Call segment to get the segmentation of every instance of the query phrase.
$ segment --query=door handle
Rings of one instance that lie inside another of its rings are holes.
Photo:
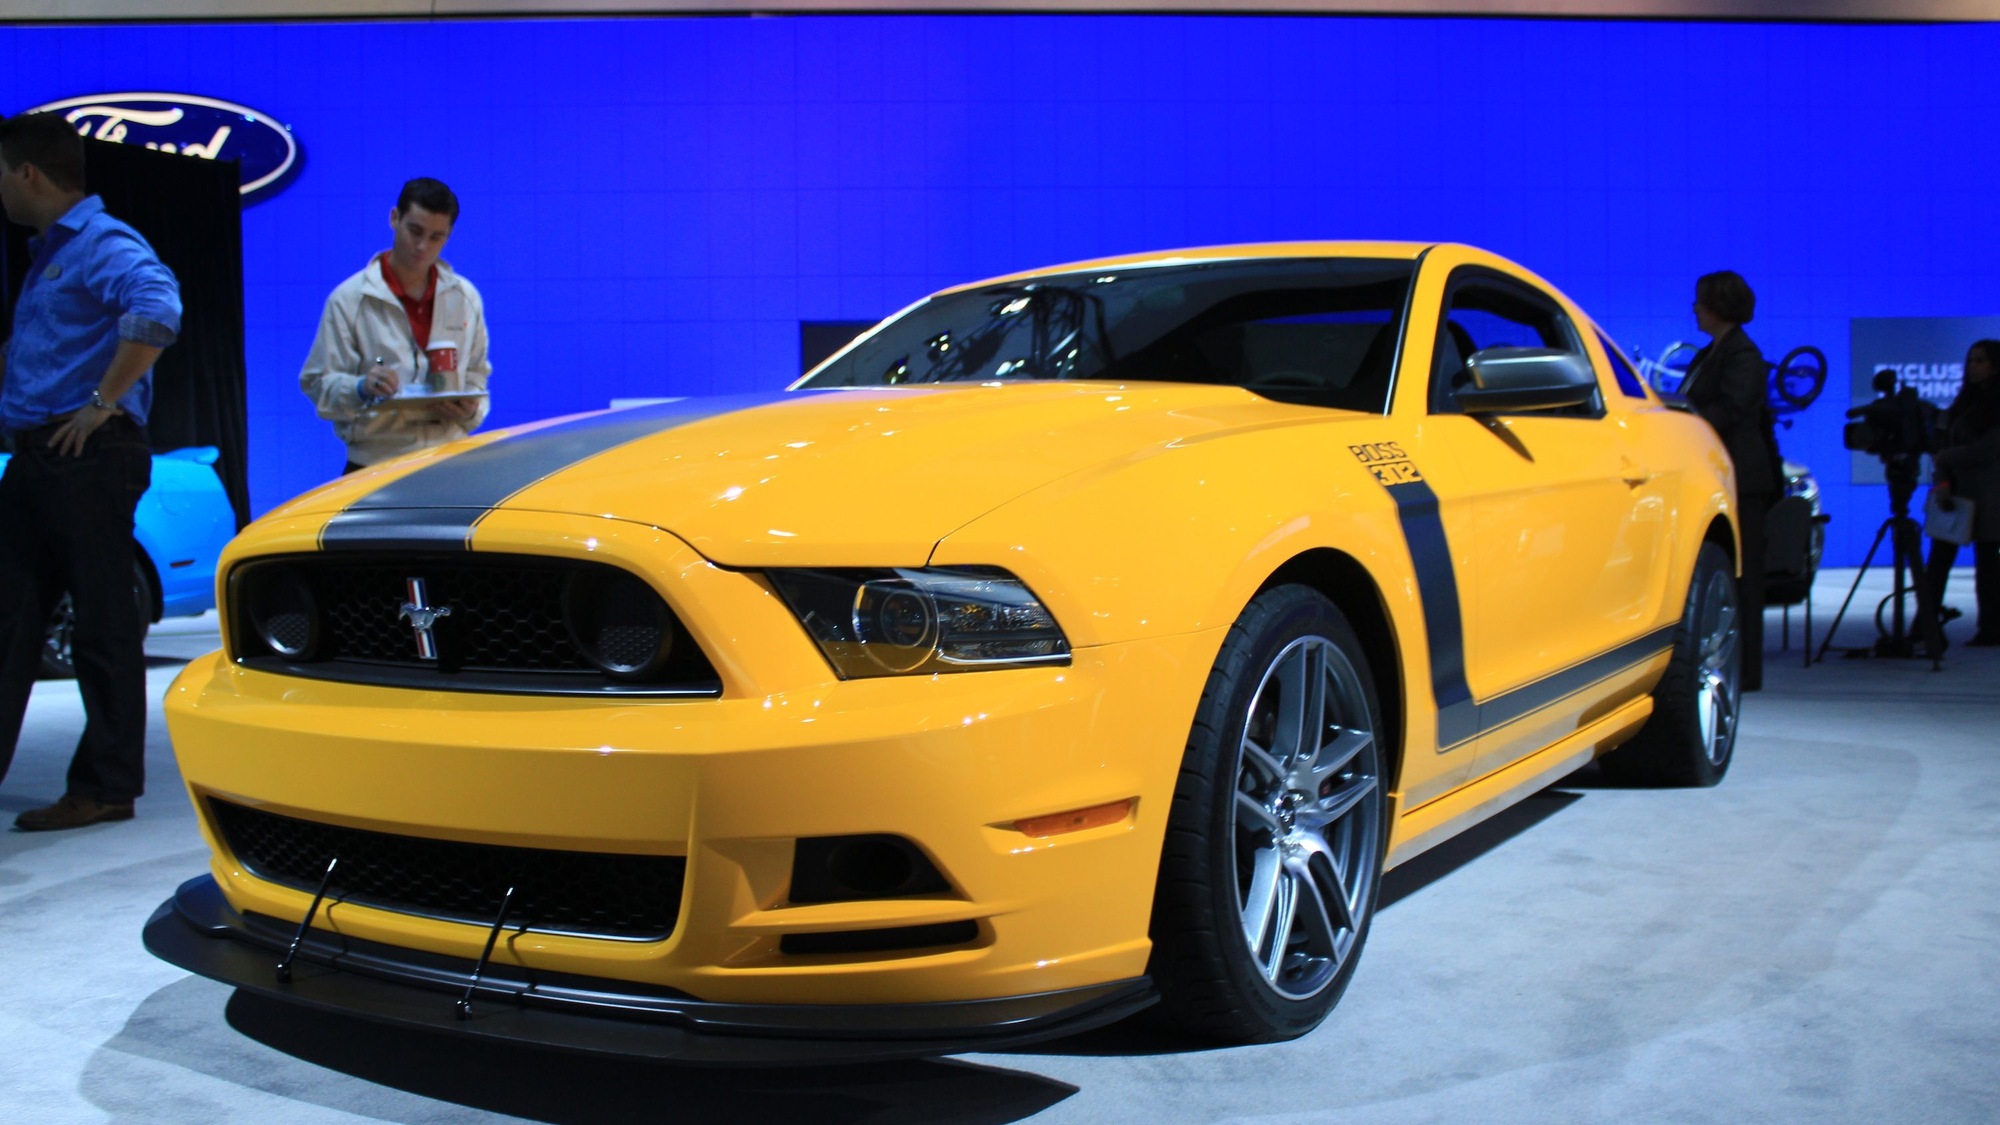
[[[1653,478],[1653,474],[1635,463],[1625,459],[1621,465],[1620,477],[1627,486],[1635,488],[1645,485]]]

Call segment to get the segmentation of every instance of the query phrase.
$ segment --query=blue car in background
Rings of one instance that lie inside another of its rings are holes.
[[[191,447],[153,456],[151,484],[135,510],[134,594],[147,625],[166,617],[197,616],[213,608],[216,565],[220,552],[236,531],[235,515],[213,466],[220,455],[214,447]],[[41,672],[48,679],[74,676],[70,644],[74,618],[67,593],[51,614]],[[0,471],[10,456],[0,452]]]

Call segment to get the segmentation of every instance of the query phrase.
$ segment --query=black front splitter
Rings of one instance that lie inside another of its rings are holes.
[[[1158,997],[1148,977],[1045,993],[985,1000],[897,1005],[785,1005],[719,1003],[621,981],[536,972],[489,964],[474,991],[470,1014],[461,1016],[454,1006],[473,979],[474,962],[348,938],[315,927],[300,945],[287,982],[275,971],[293,936],[293,927],[260,915],[239,913],[227,903],[211,876],[185,882],[150,918],[143,933],[152,954],[189,971],[263,996],[399,1025],[572,1051],[708,1066],[814,1065],[888,1060],[990,1050],[1069,1035],[1112,1023],[1153,1003]]]

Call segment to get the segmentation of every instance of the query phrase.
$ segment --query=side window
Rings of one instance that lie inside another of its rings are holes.
[[[1384,302],[1402,295],[1371,290],[1326,288],[1255,291],[1233,295],[1202,310],[1099,377],[1116,377],[1121,370],[1141,373],[1135,377],[1240,386],[1277,401],[1380,413],[1386,410],[1395,349],[1401,334],[1400,308]]]
[[[1379,413],[1386,407],[1390,364],[1399,330],[1395,310],[1375,309],[1265,317],[1244,321],[1232,327],[1243,386],[1279,399]]]
[[[1598,338],[1610,364],[1621,393],[1630,398],[1645,399],[1647,395],[1642,382],[1612,342],[1600,332]]]
[[[1481,271],[1454,280],[1448,288],[1448,297],[1434,352],[1431,399],[1432,414],[1461,413],[1452,392],[1471,380],[1465,361],[1478,350],[1499,346],[1554,348],[1582,355],[1581,340],[1566,314],[1551,300],[1524,285]],[[1595,399],[1571,408],[1534,412],[1544,416],[1600,417],[1603,412],[1602,402]]]

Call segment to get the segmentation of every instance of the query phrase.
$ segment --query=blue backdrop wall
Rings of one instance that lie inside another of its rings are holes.
[[[2000,161],[1994,27],[1243,17],[829,17],[0,28],[0,111],[96,92],[166,90],[238,101],[289,124],[307,160],[293,185],[244,213],[253,507],[259,512],[336,472],[342,452],[295,386],[326,292],[388,242],[387,215],[402,179],[425,173],[451,182],[466,207],[447,256],[488,295],[497,425],[605,405],[613,397],[776,389],[797,375],[800,321],[874,319],[942,285],[1063,260],[1189,244],[1324,236],[1469,241],[1518,259],[1572,295],[1630,349],[1650,355],[1695,334],[1689,310],[1694,276],[1720,267],[1741,270],[1760,293],[1753,333],[1770,356],[1812,342],[1832,361],[1829,396],[1780,437],[1788,454],[1819,469],[1831,512],[1829,563],[1857,563],[1887,505],[1880,486],[1854,485],[1839,440],[1850,318],[2000,313],[2000,278],[1985,259],[2000,242]]]

